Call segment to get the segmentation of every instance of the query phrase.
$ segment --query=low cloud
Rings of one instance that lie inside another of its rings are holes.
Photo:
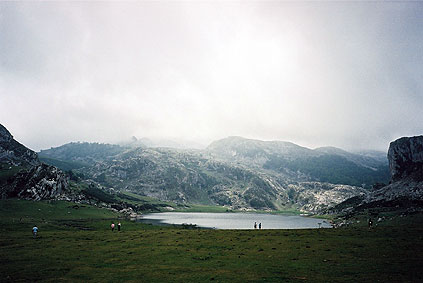
[[[423,36],[422,23],[423,4],[414,2],[366,3],[260,2],[237,3],[229,2],[159,2],[77,2],[59,3],[1,2],[0,10],[0,121],[24,144],[37,150],[73,141],[117,142],[134,136],[193,140],[204,144],[230,135],[269,140],[287,140],[311,147],[329,145],[352,149],[386,149],[390,141],[401,136],[418,135],[423,133],[423,79]]]

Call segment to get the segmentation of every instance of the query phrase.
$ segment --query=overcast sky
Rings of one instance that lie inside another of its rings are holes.
[[[389,142],[399,137],[423,134],[423,2],[295,2],[261,1],[178,2],[174,1],[132,2],[37,2],[0,2],[0,122],[22,143],[37,151],[73,141],[115,142],[130,139],[131,136],[191,140],[207,145],[210,141],[234,135],[265,140],[285,140],[312,148],[329,145],[351,150],[358,149],[388,150]]]

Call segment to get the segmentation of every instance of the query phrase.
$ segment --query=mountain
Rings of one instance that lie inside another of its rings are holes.
[[[233,190],[241,189],[240,182],[243,188],[257,189],[263,192],[262,199],[266,199],[271,190],[266,183],[260,186],[254,184],[259,178],[254,172],[212,161],[203,157],[195,152],[172,149],[158,148],[136,148],[116,156],[112,159],[100,162],[89,168],[83,169],[84,173],[95,180],[112,187],[129,190],[144,195],[160,199],[185,203],[232,205],[237,203],[236,194],[232,195]],[[268,202],[268,206],[262,206],[265,208],[272,205]]]
[[[212,142],[206,149],[208,153],[215,157],[228,161],[241,163],[251,165],[255,165],[261,167],[270,157],[274,156],[287,159],[296,159],[305,156],[313,155],[313,151],[307,148],[299,146],[291,142],[277,141],[263,141],[243,138],[234,136]]]
[[[2,198],[16,197],[35,200],[48,199],[57,199],[62,198],[67,199],[70,194],[68,180],[64,173],[56,167],[40,163],[37,153],[27,148],[15,140],[8,130],[2,125],[0,125],[0,194]]]
[[[393,182],[405,179],[407,179],[419,181],[423,181],[423,136],[416,136],[414,137],[404,137],[397,140],[391,143],[388,152],[389,165],[392,179]]]
[[[37,154],[16,141],[5,127],[0,125],[0,177],[0,199],[17,198],[37,201],[42,200],[63,200],[86,204],[91,204],[117,210],[131,217],[137,217],[136,211],[159,211],[171,205],[177,205],[125,194],[116,191],[111,188],[107,188],[90,179],[84,179],[84,174],[77,175],[72,171],[64,172],[56,167],[40,162]],[[60,166],[69,168],[67,170],[92,166],[88,164],[95,164],[127,149],[114,145],[107,145],[95,143],[74,143],[47,151],[52,157],[67,159],[63,160],[47,157],[40,157],[41,161],[51,162]]]
[[[352,175],[353,171],[346,164],[356,167],[360,166],[345,157],[312,150],[287,142],[268,142],[246,139],[239,137],[232,137],[212,143],[206,150],[188,150],[169,148],[132,147],[82,143],[73,143],[42,151],[42,158],[50,158],[61,166],[69,166],[68,162],[81,162],[83,167],[74,168],[73,173],[87,182],[95,182],[115,191],[124,191],[168,201],[186,204],[224,205],[232,209],[262,209],[266,210],[297,209],[310,212],[315,212],[337,204],[350,197],[366,194],[367,190],[340,182],[336,183],[322,182],[325,178],[321,168],[330,163],[323,158],[337,158],[334,167],[343,168],[345,174]],[[313,158],[320,159],[321,167],[314,165],[317,176],[313,175],[313,168],[307,168],[307,161]],[[349,153],[349,156],[361,161],[359,157]],[[373,171],[367,167],[361,166],[363,170]]]
[[[277,210],[287,208],[294,208],[314,212],[335,204],[355,195],[365,193],[365,190],[345,185],[338,185],[316,182],[297,182],[275,174],[265,173],[257,170],[220,161],[213,158],[201,151],[163,148],[136,148],[98,162],[92,166],[74,171],[81,173],[105,186],[163,200],[189,204],[223,205],[235,209],[252,209]]]
[[[97,161],[106,159],[123,152],[128,149],[128,147],[111,144],[94,143],[82,142],[73,142],[61,146],[45,150],[41,150],[39,154],[41,158],[46,160],[47,158],[59,161],[66,162],[71,162],[77,167],[82,167],[85,165],[94,165]]]
[[[119,142],[118,144],[125,147],[138,148],[136,147],[151,148],[163,148],[186,149],[204,149],[205,147],[204,145],[197,142],[186,140],[177,139],[173,140],[172,139],[154,138],[150,138],[144,137],[139,139],[133,135],[130,139],[123,141]]]
[[[208,154],[212,157],[223,161],[269,171],[300,181],[316,181],[358,186],[364,186],[369,187],[375,183],[382,182],[386,183],[389,179],[389,173],[387,159],[383,160],[368,156],[351,153],[334,147],[324,147],[313,150],[289,142],[275,141],[263,141],[241,138],[243,137],[230,137],[212,143],[207,149]]]
[[[405,209],[409,211],[423,208],[423,136],[417,136],[415,137],[404,137],[390,143],[388,154],[389,165],[391,177],[390,183],[385,186],[380,186],[369,193],[369,194],[353,198],[341,203],[334,208],[334,211],[346,211],[349,213],[356,213],[368,208],[383,207],[389,210]]]
[[[382,163],[386,163],[387,161],[387,154],[385,151],[371,150],[359,150],[361,151],[352,152],[354,153],[363,156],[372,158]]]
[[[334,155],[342,157],[355,164],[362,167],[371,169],[375,171],[382,165],[388,165],[388,161],[387,156],[385,152],[367,151],[363,151],[360,153],[351,153],[347,151],[334,147],[321,147],[314,150],[314,151],[325,154],[330,155]]]
[[[4,164],[9,164],[15,166],[31,166],[40,164],[37,154],[33,151],[27,148],[23,145],[16,141],[10,133],[4,126],[0,124],[0,162]]]
[[[231,137],[213,142],[205,150],[193,150],[146,146],[135,139],[131,145],[119,145],[79,142],[41,151],[40,156],[16,141],[6,128],[0,125],[0,193],[2,197],[18,197],[36,200],[45,199],[65,199],[69,200],[105,202],[109,205],[126,209],[131,205],[128,193],[184,204],[222,205],[232,209],[247,210],[257,209],[270,210],[296,209],[316,213],[332,208],[339,211],[346,211],[378,205],[398,205],[415,207],[422,204],[423,188],[423,136],[400,139],[391,143],[388,154],[389,164],[380,152],[353,153],[332,147],[309,149],[290,142],[253,140],[240,137]],[[56,167],[41,163],[40,160],[70,171],[66,174]],[[392,181],[386,187],[382,183],[389,181],[389,167]],[[376,183],[372,192],[365,188]],[[78,183],[70,185],[69,177]]]
[[[223,163],[258,171],[267,174],[277,175],[286,179],[303,182],[308,181],[326,182],[336,184],[370,187],[375,183],[386,183],[389,179],[389,172],[387,160],[381,160],[367,156],[350,153],[341,149],[331,147],[319,148],[314,150],[299,146],[293,143],[280,141],[263,141],[247,139],[240,137],[231,137],[211,143],[205,150],[184,150],[188,152],[197,152],[205,158]],[[97,162],[101,162],[135,148],[147,149],[146,145],[134,137],[131,144],[123,146],[107,144],[89,143],[70,143],[62,146],[40,151],[40,159],[49,164],[57,166],[65,170],[76,169],[86,166],[92,166]],[[171,151],[180,151],[183,149],[167,148],[162,148]],[[159,147],[148,148],[153,151]]]

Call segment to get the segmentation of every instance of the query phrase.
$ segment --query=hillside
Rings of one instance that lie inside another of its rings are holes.
[[[303,180],[325,182],[336,184],[370,187],[375,183],[387,183],[389,179],[389,171],[388,164],[385,153],[385,159],[375,158],[368,155],[363,155],[351,153],[338,148],[330,147],[318,148],[314,150],[299,146],[290,142],[274,141],[263,141],[247,139],[240,137],[230,137],[212,143],[207,149],[207,153],[214,158],[227,162],[243,165],[261,170],[269,170],[275,173],[285,175],[298,181]]]
[[[8,164],[11,166],[31,166],[40,164],[37,154],[33,151],[27,148],[23,145],[16,141],[10,133],[4,126],[0,124],[0,162],[4,164]]]
[[[1,198],[11,198],[16,197],[24,199],[36,200],[49,199],[68,199],[76,197],[76,193],[70,190],[67,176],[61,170],[56,167],[49,165],[40,162],[37,153],[29,149],[15,140],[8,130],[2,125],[0,125],[0,194]]]
[[[96,143],[80,142],[72,142],[58,147],[40,151],[39,156],[43,158],[49,158],[60,161],[75,162],[80,164],[91,165],[95,163],[96,161],[105,159],[114,155],[124,152],[128,148],[117,145]]]
[[[356,214],[366,210],[376,212],[381,210],[390,211],[405,209],[407,214],[422,210],[423,204],[423,136],[417,136],[415,137],[404,137],[392,142],[389,147],[388,156],[391,178],[389,184],[385,186],[379,186],[375,188],[366,195],[358,196],[341,203],[333,208],[334,212],[339,213]]]
[[[81,204],[93,204],[97,206],[118,210],[132,217],[136,217],[135,211],[159,211],[169,207],[173,209],[181,207],[173,203],[163,202],[145,197],[119,192],[103,186],[92,180],[85,178],[83,173],[75,173],[71,170],[84,167],[122,151],[126,149],[115,145],[80,143],[73,143],[60,148],[49,150],[51,156],[70,160],[65,161],[53,158],[45,157],[38,158],[36,153],[14,140],[12,136],[6,128],[0,125],[0,152],[5,153],[0,156],[0,195],[1,199],[16,198],[36,201],[47,200],[66,200]]]
[[[364,194],[368,191],[350,185],[321,182],[319,178],[325,179],[322,173],[317,179],[312,174],[295,169],[269,170],[266,166],[270,163],[269,158],[277,155],[283,158],[290,156],[290,162],[295,162],[300,157],[314,156],[318,157],[323,155],[291,143],[279,142],[258,142],[252,147],[249,140],[241,138],[229,138],[230,146],[222,146],[221,141],[213,144],[206,150],[186,150],[167,148],[138,148],[112,147],[108,145],[77,143],[68,144],[58,148],[42,151],[43,156],[58,158],[67,158],[66,162],[83,161],[78,152],[85,152],[89,160],[84,168],[74,168],[74,173],[87,181],[92,180],[114,190],[125,191],[162,200],[186,204],[219,205],[238,210],[252,209],[271,210],[297,209],[310,212],[316,212],[356,195]],[[102,154],[95,156],[89,153],[89,149],[102,147]],[[235,161],[229,159],[235,150],[239,159]],[[222,155],[220,147],[226,149]]]
[[[25,171],[17,173],[19,169],[7,171],[6,167],[1,171],[4,176],[2,191],[3,197],[18,197],[32,199],[65,199],[88,203],[95,202],[124,209],[146,209],[141,199],[132,204],[130,194],[140,197],[152,198],[164,202],[186,205],[216,205],[235,210],[298,210],[306,212],[317,213],[353,197],[365,197],[369,192],[363,187],[369,187],[373,183],[385,181],[383,162],[369,156],[362,156],[334,148],[321,148],[313,150],[289,142],[275,141],[269,142],[245,139],[240,137],[232,137],[212,143],[206,150],[188,150],[168,148],[153,148],[81,142],[67,144],[40,152],[40,160],[51,165],[42,164],[33,167],[22,161],[29,166]],[[15,152],[8,150],[8,158],[13,155],[15,163],[27,156],[35,156],[34,162],[39,162],[37,154],[22,146]],[[17,144],[8,133],[3,136],[4,144],[9,146]],[[150,209],[160,209],[155,204]],[[53,166],[61,168],[65,173]]]

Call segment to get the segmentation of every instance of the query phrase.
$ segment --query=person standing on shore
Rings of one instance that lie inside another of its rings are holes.
[[[34,227],[32,229],[33,237],[36,238],[37,237],[38,229],[38,228],[35,224]]]
[[[118,229],[118,231],[121,231],[121,225],[120,221],[117,225]]]
[[[115,226],[114,221],[111,225],[111,229],[113,233]]]

